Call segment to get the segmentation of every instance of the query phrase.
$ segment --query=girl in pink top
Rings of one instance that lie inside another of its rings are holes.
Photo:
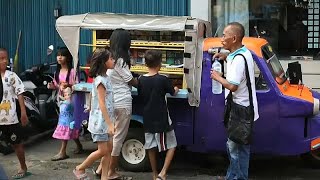
[[[56,70],[53,83],[48,83],[48,88],[53,89],[57,89],[59,93],[58,92],[58,97],[63,97],[63,90],[68,87],[72,87],[77,81],[76,75],[74,70],[72,67],[72,56],[67,48],[63,47],[58,50],[57,57],[57,70]],[[71,124],[66,123],[65,119],[60,113],[58,124],[53,135],[53,137],[62,141],[62,144],[59,153],[53,157],[52,157],[51,161],[56,161],[63,160],[69,158],[66,152],[67,144],[68,140],[73,139],[77,145],[77,149],[73,153],[81,153],[83,150],[82,145],[79,140],[79,132],[81,127],[81,123],[79,119],[74,119]]]

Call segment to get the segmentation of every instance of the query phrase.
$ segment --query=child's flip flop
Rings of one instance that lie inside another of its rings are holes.
[[[14,179],[21,179],[31,175],[33,174],[27,171],[22,171],[24,172],[19,172],[11,177]]]
[[[88,178],[87,174],[85,173],[81,174],[77,174],[77,170],[75,169],[74,168],[73,173],[77,179],[78,180],[87,180]]]

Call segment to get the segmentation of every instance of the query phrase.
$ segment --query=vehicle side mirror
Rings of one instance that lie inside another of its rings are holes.
[[[299,82],[303,83],[302,78],[301,64],[297,61],[295,62],[289,63],[288,66],[288,72],[290,83],[291,84],[299,84]]]

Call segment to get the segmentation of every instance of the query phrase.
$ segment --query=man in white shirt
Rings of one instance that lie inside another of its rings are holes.
[[[236,22],[232,22],[225,27],[221,41],[224,49],[225,49],[231,52],[227,55],[221,53],[215,54],[213,58],[217,58],[227,61],[227,75],[226,79],[222,78],[220,73],[213,70],[211,72],[211,78],[216,80],[222,84],[226,88],[225,92],[226,98],[230,91],[232,92],[232,99],[234,103],[242,106],[247,107],[250,105],[249,96],[249,91],[247,85],[247,81],[245,67],[245,60],[247,61],[250,80],[251,84],[252,94],[252,100],[254,112],[254,120],[257,120],[259,118],[256,93],[254,74],[254,65],[253,58],[250,51],[246,47],[242,45],[242,40],[244,36],[244,28],[241,24]],[[227,145],[227,152],[229,156],[230,164],[227,172],[226,179],[229,180],[239,179],[248,180],[248,174],[250,154],[250,145],[239,144],[235,142],[228,138]],[[238,55],[240,54],[244,56]]]
[[[8,51],[4,48],[0,48],[0,70],[1,74],[0,107],[0,139],[5,142],[12,145],[15,151],[19,161],[20,165],[20,169],[17,174],[13,176],[14,179],[21,178],[31,174],[27,171],[27,167],[25,161],[25,155],[24,148],[22,142],[24,138],[23,130],[21,129],[21,125],[23,126],[27,125],[28,120],[25,107],[23,94],[24,90],[24,86],[22,82],[18,76],[13,72],[6,70],[8,62]],[[18,118],[16,110],[16,100],[17,98],[20,106],[21,114],[21,123],[20,125]]]

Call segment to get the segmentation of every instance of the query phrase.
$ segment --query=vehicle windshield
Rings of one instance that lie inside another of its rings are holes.
[[[278,84],[283,84],[287,79],[286,75],[280,63],[280,62],[275,54],[272,49],[272,47],[268,44],[267,44],[262,47],[262,52],[264,59],[266,59],[267,64],[270,71],[272,72],[273,76]]]

